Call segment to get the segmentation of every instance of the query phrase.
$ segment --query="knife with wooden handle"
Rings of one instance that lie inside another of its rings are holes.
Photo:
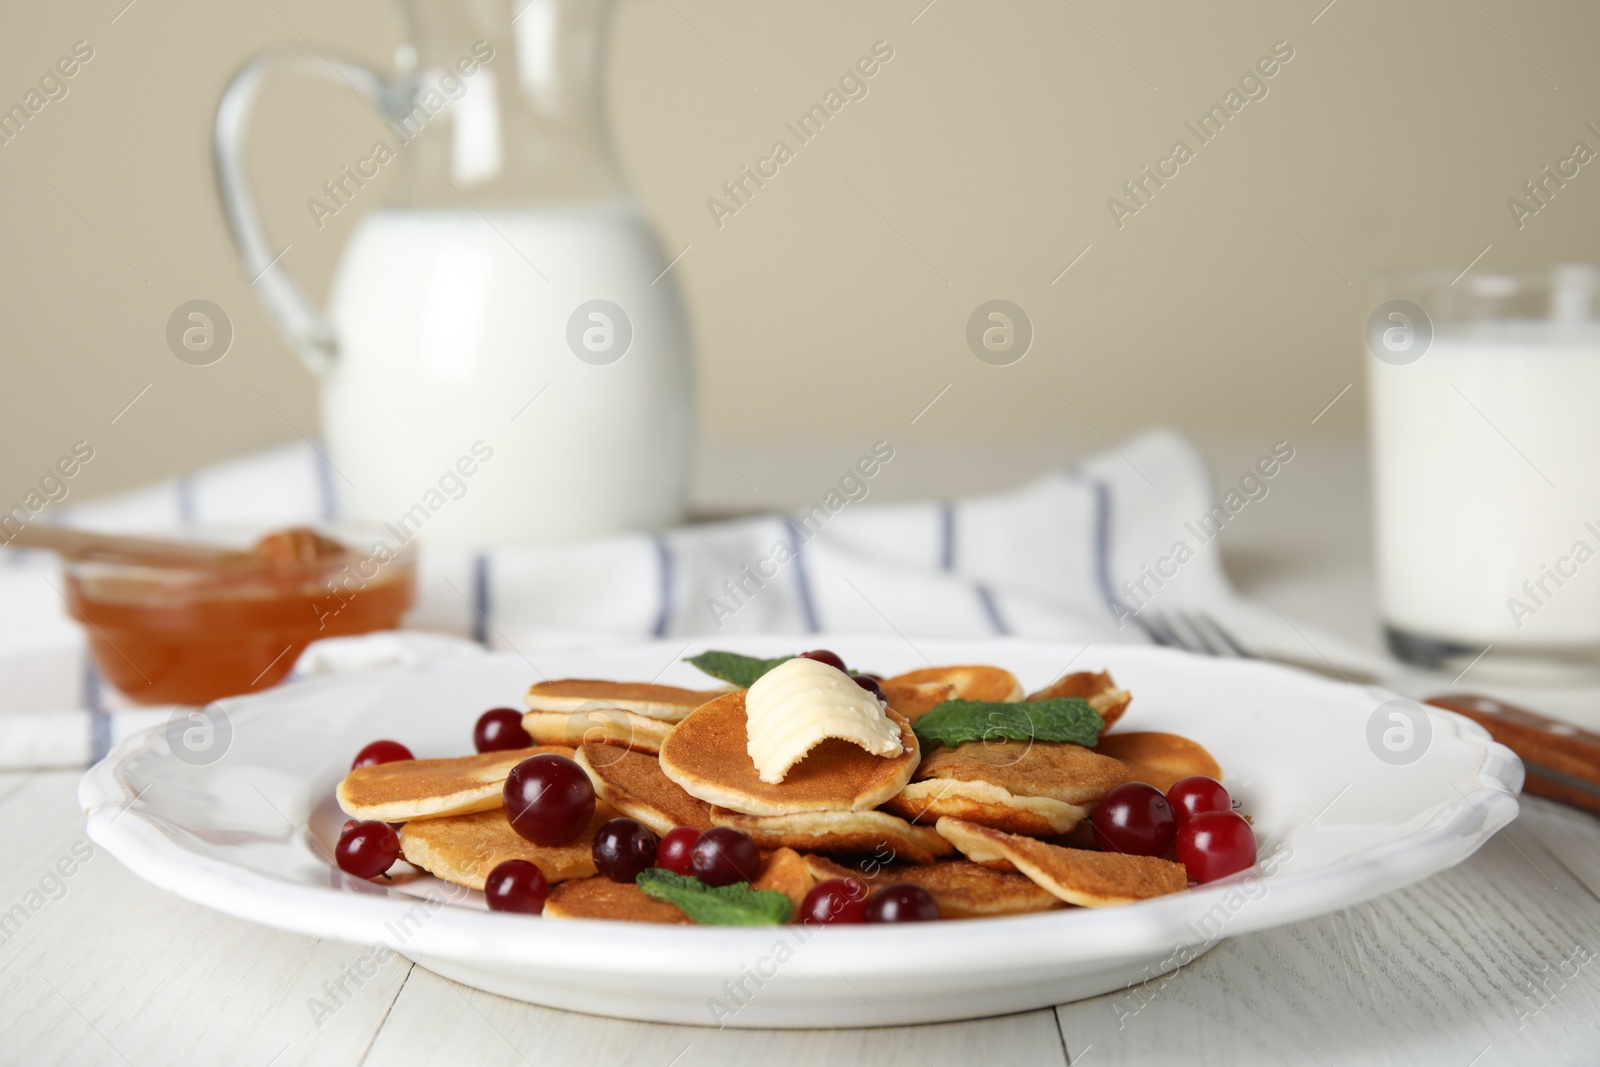
[[[1588,811],[1600,813],[1600,734],[1487,696],[1476,694],[1446,694],[1429,697],[1425,702],[1463,715],[1482,725],[1496,741],[1508,747],[1522,759],[1526,772],[1525,791],[1557,800]]]

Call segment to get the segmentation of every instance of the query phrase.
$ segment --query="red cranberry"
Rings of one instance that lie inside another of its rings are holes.
[[[797,658],[804,658],[824,663],[843,672],[847,669],[844,662],[835,652],[819,649],[801,653]]]
[[[827,880],[819,883],[807,894],[800,907],[796,921],[809,924],[851,924],[865,922],[868,897],[867,887],[857,878]]]
[[[677,827],[670,831],[660,840],[657,850],[655,864],[659,867],[684,876],[693,875],[692,862],[692,850],[700,835],[700,831],[691,827]]]
[[[335,846],[335,860],[340,869],[358,878],[372,879],[386,872],[399,857],[401,852],[398,834],[385,822],[368,820],[346,825]]]
[[[1172,848],[1175,829],[1175,818],[1170,804],[1160,791],[1145,783],[1130,782],[1118,786],[1107,793],[1096,806],[1091,817],[1094,835],[1101,851],[1160,857]]]
[[[512,827],[520,836],[538,845],[553,846],[566,843],[583,831],[593,817],[596,801],[592,783],[580,766],[569,758],[551,753],[543,753],[524,760],[511,770],[503,789],[504,810]]]
[[[488,710],[478,719],[474,729],[473,739],[476,750],[481,753],[533,747],[533,740],[521,725],[522,713],[510,708],[502,707]]]
[[[415,758],[407,747],[393,740],[376,740],[360,750],[351,766],[352,770],[363,767],[398,761],[411,760]]]
[[[1179,825],[1183,824],[1193,815],[1207,811],[1232,811],[1232,800],[1228,792],[1220,783],[1206,776],[1191,776],[1178,781],[1168,790],[1166,795]]]
[[[940,920],[940,911],[932,896],[922,887],[909,883],[902,882],[889,885],[880,890],[867,902],[865,910],[865,921],[871,923],[925,922]]]
[[[886,695],[880,683],[874,676],[862,674],[854,676],[854,681],[863,689],[869,692],[881,702],[886,702]]]
[[[609,821],[601,827],[595,836],[592,847],[592,855],[599,873],[616,882],[633,883],[639,873],[655,864],[658,847],[657,837],[647,828],[632,818],[617,818]]]
[[[727,827],[715,827],[701,833],[691,852],[691,872],[708,885],[717,886],[753,881],[760,874],[761,860],[758,848],[743,832]]]
[[[489,910],[535,914],[541,913],[548,894],[548,882],[543,872],[532,861],[513,859],[502,862],[492,869],[486,879],[484,892]]]
[[[1201,812],[1190,817],[1176,833],[1176,851],[1179,861],[1183,863],[1191,879],[1200,883],[1206,883],[1247,869],[1255,863],[1257,847],[1252,828],[1243,817],[1231,811],[1223,812]]]

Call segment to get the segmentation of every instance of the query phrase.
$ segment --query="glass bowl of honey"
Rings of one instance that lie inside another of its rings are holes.
[[[267,532],[233,528],[185,530],[180,539],[231,550],[221,562],[192,563],[87,557],[64,559],[65,595],[71,614],[84,625],[91,656],[100,673],[131,701],[141,704],[197,704],[272,687],[285,677],[306,645],[319,639],[396,628],[416,597],[416,556],[414,544],[391,546],[391,536],[380,527],[351,522]]]

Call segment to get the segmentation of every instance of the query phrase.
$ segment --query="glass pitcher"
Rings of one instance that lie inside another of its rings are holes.
[[[680,296],[666,258],[622,177],[609,139],[602,102],[608,0],[404,0],[399,7],[406,36],[392,77],[310,47],[269,48],[244,67],[222,96],[214,132],[222,202],[247,273],[293,347],[318,376],[328,465],[343,517],[389,524],[396,534],[456,552],[667,525],[682,518],[690,449],[693,391],[691,346]],[[285,269],[289,250],[269,239],[257,214],[243,157],[254,102],[266,82],[280,71],[314,75],[358,90],[384,115],[381,132],[306,202],[316,223],[361,202],[366,185],[383,172],[393,172],[388,200],[363,216],[342,254],[324,317]]]

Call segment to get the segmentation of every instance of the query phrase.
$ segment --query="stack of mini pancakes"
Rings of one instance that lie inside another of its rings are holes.
[[[625,814],[662,836],[676,827],[731,827],[746,833],[762,850],[765,865],[755,887],[783,891],[797,906],[816,882],[850,875],[872,886],[909,881],[929,890],[946,919],[1016,914],[1072,905],[1105,906],[1176,892],[1188,884],[1182,865],[1167,860],[1095,851],[1085,819],[1101,796],[1123,781],[1144,781],[1163,790],[1192,773],[1222,779],[1217,763],[1197,743],[1168,733],[1105,733],[1096,748],[1045,741],[979,741],[921,751],[912,723],[944,700],[1015,701],[1071,696],[1089,701],[1110,728],[1126,712],[1132,697],[1104,673],[1073,673],[1028,696],[1013,675],[997,666],[934,667],[885,680],[889,719],[901,730],[902,755],[878,757],[845,740],[826,739],[810,751],[779,784],[762,783],[748,753],[743,690],[691,690],[653,684],[574,679],[538,683],[529,689],[524,726],[537,747],[463,757],[390,763],[353,770],[338,787],[339,804],[354,818],[401,822],[400,842],[406,861],[452,883],[482,890],[487,873],[506,859],[528,859],[553,883],[545,915],[687,923],[679,909],[598,875],[591,854],[593,834],[605,821]],[[512,766],[541,751],[572,757],[591,778],[599,799],[586,832],[560,847],[536,846],[513,831],[502,809],[502,785]]]

